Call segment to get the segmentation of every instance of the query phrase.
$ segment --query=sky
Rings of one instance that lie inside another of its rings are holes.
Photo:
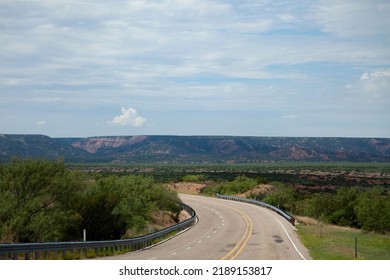
[[[115,135],[217,135],[262,136],[342,137],[390,137],[390,0],[313,0],[291,1],[266,0],[53,0],[0,0],[0,134],[42,134],[54,137],[85,137]]]

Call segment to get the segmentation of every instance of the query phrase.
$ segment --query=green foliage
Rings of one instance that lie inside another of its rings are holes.
[[[354,208],[356,212],[357,220],[362,229],[366,231],[375,231],[383,233],[390,232],[390,199],[389,195],[379,188],[375,188],[365,192],[358,197],[357,202]]]
[[[179,200],[177,194],[157,183],[150,177],[132,175],[119,177],[112,176],[91,180],[79,172],[69,171],[61,161],[53,162],[42,160],[15,160],[8,164],[0,167],[0,243],[33,242],[64,241],[81,240],[83,229],[87,229],[87,240],[101,240],[116,239],[125,236],[128,230],[135,232],[141,231],[152,218],[153,212],[164,210],[177,213],[181,210],[178,205]]]
[[[205,180],[205,176],[203,175],[188,174],[188,175],[183,176],[183,177],[182,181],[185,182],[201,182]]]
[[[298,193],[294,188],[290,187],[282,186],[284,187],[279,187],[274,191],[268,194],[263,200],[264,202],[275,206],[282,210],[288,212],[293,213],[295,212],[296,204],[299,195]]]
[[[303,214],[312,217],[319,219],[326,222],[343,226],[348,226],[360,228],[367,231],[375,231],[383,233],[390,231],[390,199],[389,194],[382,189],[378,188],[362,191],[356,188],[341,188],[337,190],[336,194],[316,194],[305,200],[303,204]]]
[[[320,219],[326,222],[335,224],[343,226],[348,226],[357,227],[358,225],[355,209],[355,206],[357,202],[357,199],[361,192],[358,188],[339,188],[335,194],[325,194],[321,193],[312,195],[311,198],[306,200],[304,204],[304,213],[305,215]]]
[[[14,159],[9,165],[0,167],[0,242],[31,242],[51,240],[72,240],[75,238],[74,233],[74,229],[81,222],[81,216],[73,209],[77,203],[78,195],[81,185],[80,174],[75,172],[69,172],[65,167],[64,163],[60,161],[52,162],[41,160],[30,160],[22,161]]]
[[[258,183],[256,179],[249,178],[245,176],[238,176],[232,181],[228,182],[224,182],[220,184],[212,186],[207,187],[203,189],[203,193],[208,194],[216,194],[216,193],[228,195],[243,193],[250,190],[254,188]]]

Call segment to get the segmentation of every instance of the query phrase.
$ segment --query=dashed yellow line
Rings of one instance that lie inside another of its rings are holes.
[[[221,258],[221,260],[225,260],[228,259],[233,260],[237,258],[244,249],[249,241],[250,238],[252,233],[253,227],[253,223],[249,216],[244,212],[238,209],[224,205],[220,204],[218,205],[231,209],[236,212],[240,214],[244,219],[246,223],[245,233],[244,234],[241,239],[236,245],[228,254]]]

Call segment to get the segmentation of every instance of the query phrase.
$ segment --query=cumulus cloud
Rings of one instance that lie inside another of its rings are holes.
[[[359,83],[364,91],[369,92],[383,92],[387,91],[390,87],[390,70],[386,70],[388,71],[378,71],[370,73],[364,73],[361,75]]]
[[[374,96],[378,97],[383,96],[387,96],[390,88],[390,69],[387,70],[370,72],[366,72],[361,75],[359,80],[355,82],[351,83],[345,85],[345,89],[351,92],[365,95],[370,92],[370,96]]]
[[[136,109],[130,107],[128,108],[122,107],[121,110],[121,115],[115,117],[110,121],[108,123],[109,125],[116,126],[126,126],[128,125],[136,127],[141,127],[146,123],[146,119],[138,115],[138,113]]]

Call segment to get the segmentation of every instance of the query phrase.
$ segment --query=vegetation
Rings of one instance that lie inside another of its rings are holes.
[[[87,229],[87,240],[104,240],[130,237],[148,232],[153,221],[153,215],[160,211],[169,211],[174,218],[179,212],[177,206],[178,198],[176,193],[163,187],[163,183],[180,181],[203,183],[207,186],[202,190],[202,194],[213,195],[217,193],[233,195],[246,193],[248,197],[260,200],[278,207],[294,215],[302,215],[315,218],[324,223],[352,227],[361,230],[361,242],[366,239],[362,236],[372,236],[373,232],[381,234],[385,239],[385,248],[390,228],[389,164],[382,163],[356,164],[341,163],[327,164],[312,163],[240,164],[200,165],[195,164],[139,165],[87,165],[67,166],[61,161],[31,160],[14,160],[0,167],[0,243],[63,241],[74,241],[82,239],[82,230]],[[261,184],[272,185],[272,191],[258,193],[252,190]],[[311,231],[309,226],[301,225],[299,230],[310,235]],[[367,255],[360,258],[372,258]]]
[[[319,219],[322,221],[338,225],[360,228],[366,231],[373,231],[381,233],[390,232],[390,200],[389,193],[380,188],[376,188],[362,191],[356,187],[354,188],[339,188],[335,194],[315,194],[301,201],[302,214]]]
[[[230,195],[232,194],[243,193],[250,190],[258,184],[258,183],[255,179],[249,178],[245,176],[238,176],[232,181],[228,182],[224,182],[207,188],[203,190],[204,195],[205,194],[217,194],[215,193]]]
[[[310,222],[306,223],[301,223],[297,225],[299,236],[306,248],[308,248],[313,259],[324,260],[348,260],[355,259],[355,237],[357,241],[356,259],[373,260],[390,260],[390,236],[381,234],[364,232],[360,230],[345,227],[341,227],[328,224]]]
[[[156,181],[165,183],[183,181],[192,181],[190,177],[196,177],[192,182],[203,181],[223,182],[232,181],[238,176],[244,176],[255,179],[262,178],[263,183],[270,182],[279,182],[294,186],[306,187],[306,191],[310,192],[316,188],[320,188],[323,190],[333,190],[340,186],[348,187],[357,186],[364,187],[381,186],[388,189],[390,185],[390,163],[365,163],[335,162],[309,163],[299,162],[281,163],[277,163],[215,164],[113,164],[72,164],[69,168],[106,175],[111,174],[139,174],[153,176]]]
[[[333,192],[319,192],[311,193],[301,192],[291,186],[278,182],[273,182],[269,183],[273,186],[273,191],[255,195],[249,191],[264,180],[260,178],[254,179],[243,176],[238,176],[234,180],[208,186],[202,190],[203,193],[210,195],[219,193],[229,195],[248,193],[248,197],[266,202],[294,215],[302,215],[315,218],[327,223],[343,226],[348,226],[358,228],[368,232],[371,231],[382,233],[390,232],[390,194],[385,188],[381,187],[369,188],[347,187],[339,187]]]
[[[144,229],[147,224],[151,222],[153,213],[164,210],[179,214],[179,209],[177,204],[179,200],[176,193],[165,188],[150,177],[135,175],[102,177],[97,179],[89,177],[84,173],[68,170],[63,161],[29,160],[15,160],[10,163],[0,167],[0,243],[33,242],[64,241],[73,241],[81,239],[83,229],[87,229],[88,240],[101,240],[114,239],[136,234]]]

